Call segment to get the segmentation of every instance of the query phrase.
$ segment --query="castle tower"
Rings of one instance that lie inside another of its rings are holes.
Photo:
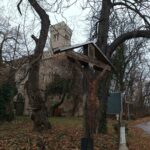
[[[50,38],[51,46],[52,50],[59,48],[63,48],[64,47],[69,46],[71,45],[71,41],[72,31],[65,23],[64,20],[63,22],[61,22],[52,26],[51,25],[50,32],[51,36]]]

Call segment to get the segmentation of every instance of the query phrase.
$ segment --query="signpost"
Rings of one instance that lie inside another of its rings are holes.
[[[108,103],[107,114],[117,114],[115,115],[119,114],[120,116],[120,121],[119,119],[120,127],[120,139],[119,146],[119,150],[128,150],[127,145],[126,147],[126,142],[125,129],[125,125],[123,125],[122,120],[123,111],[123,107],[122,96],[120,92],[116,93],[110,93],[110,95],[108,99]]]
[[[116,115],[117,119],[118,120],[119,120],[120,125],[122,122],[123,108],[122,96],[121,92],[113,92],[115,93],[110,93],[110,94],[108,98],[107,113],[108,114],[114,115],[112,114]]]
[[[120,114],[122,110],[122,102],[121,93],[119,92],[113,92],[115,93],[110,93],[109,97],[108,98],[107,113],[108,114]]]

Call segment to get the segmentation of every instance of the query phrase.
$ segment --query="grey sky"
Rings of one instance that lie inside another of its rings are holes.
[[[67,23],[70,27],[72,30],[73,28],[72,44],[81,43],[86,41],[88,37],[88,30],[86,29],[89,29],[87,23],[86,21],[85,23],[86,15],[87,15],[89,10],[88,9],[83,11],[81,7],[83,1],[80,1],[78,2],[69,8],[64,11],[63,16],[62,14],[50,13],[49,14],[51,22],[51,24],[54,24],[61,21],[67,21]],[[14,1],[6,0],[1,0],[1,7],[4,7],[4,10],[2,14],[4,17],[5,19],[5,16],[10,17],[10,22],[11,22],[13,26],[17,26],[18,24],[22,24],[22,26],[24,22],[23,21],[24,17],[19,15],[16,5],[18,1],[19,0],[12,0]],[[25,23],[28,25],[30,25],[32,24],[31,20],[33,16],[33,14],[32,12],[28,12],[27,16],[28,20],[29,21]],[[26,6],[25,2],[28,0],[24,0],[24,2],[21,7],[21,8],[23,12],[25,11],[25,7],[22,6]],[[37,28],[37,25],[36,26]],[[38,28],[37,29],[38,31]]]

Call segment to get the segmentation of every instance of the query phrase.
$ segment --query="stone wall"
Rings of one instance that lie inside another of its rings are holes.
[[[51,56],[53,57],[47,58],[42,60],[40,67],[40,81],[41,89],[44,90],[45,90],[46,87],[48,83],[52,82],[53,80],[54,75],[57,74],[61,76],[63,78],[67,77],[67,78],[71,77],[72,73],[73,72],[71,72],[73,68],[72,69],[72,64],[70,63],[69,62],[65,55],[58,54],[56,55]]]
[[[76,70],[74,65],[71,63],[70,62],[64,54],[56,54],[58,55],[54,55],[48,58],[43,58],[40,65],[40,88],[44,95],[45,90],[47,85],[53,81],[55,74],[56,74],[63,78],[71,78],[75,75],[78,76],[78,80],[82,79],[81,78],[81,73],[79,72],[73,72]],[[30,115],[31,110],[27,93],[25,85],[28,79],[28,76],[26,76],[29,65],[27,63],[20,68],[16,74],[16,80],[18,91],[18,93],[20,93],[25,97],[24,114],[26,115]],[[71,110],[73,109],[73,105],[74,105],[73,99],[70,99],[66,101],[68,102],[63,102],[65,103],[61,105],[61,109],[62,109],[65,115],[71,115]],[[75,113],[77,117],[78,116],[82,114],[82,108],[81,110],[82,105],[82,101],[81,103],[77,105],[81,107],[80,108],[75,110],[78,111]],[[47,104],[48,110],[50,107],[51,101],[49,98]],[[76,87],[77,86],[81,86],[78,82],[80,82],[79,80],[77,83]],[[81,97],[79,95],[78,100],[79,101],[81,101]],[[78,112],[79,111],[81,112]]]

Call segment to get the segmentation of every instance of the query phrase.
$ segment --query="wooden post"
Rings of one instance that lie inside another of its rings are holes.
[[[87,108],[88,110],[87,105],[87,95],[88,97],[87,93],[88,95],[87,87],[88,87],[87,83],[87,79],[83,76],[83,123],[84,133],[84,137],[90,137],[89,129],[88,122],[87,123],[88,117],[87,119],[88,116],[87,114],[88,112]]]
[[[93,142],[93,138],[91,136],[89,120],[90,119],[89,116],[89,110],[87,105],[88,101],[87,97],[88,93],[88,85],[87,80],[83,75],[83,114],[84,112],[83,119],[83,124],[84,132],[84,136],[81,140],[81,150],[93,150],[94,148]]]

